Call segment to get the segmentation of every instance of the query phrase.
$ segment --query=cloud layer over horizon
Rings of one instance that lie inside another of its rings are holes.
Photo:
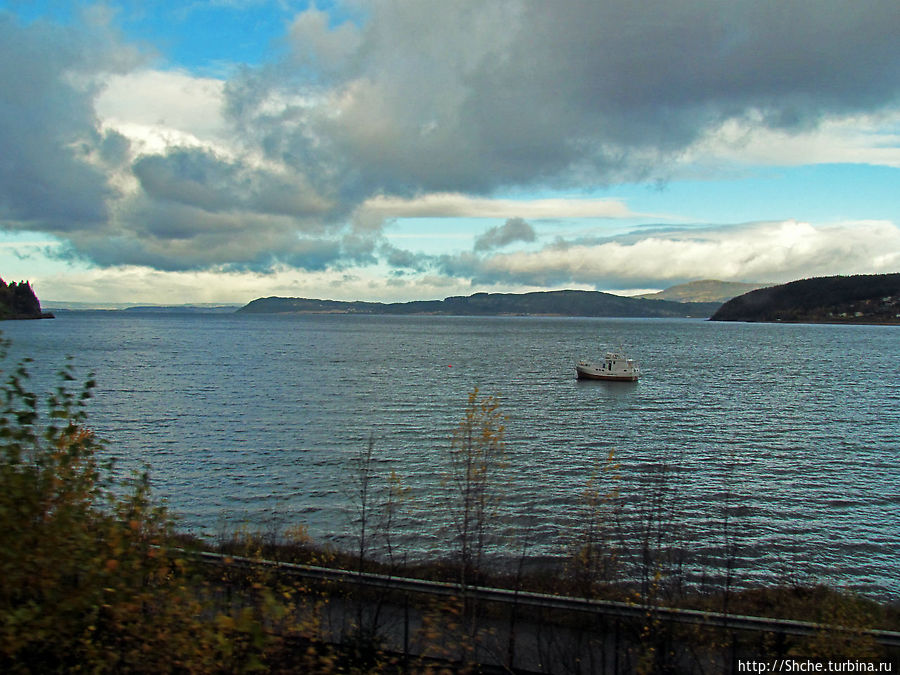
[[[817,225],[784,219],[688,228],[665,233],[639,229],[590,242],[540,225],[566,218],[635,220],[636,215],[623,200],[591,198],[592,190],[625,182],[669,180],[686,173],[705,171],[743,144],[762,137],[800,138],[843,123],[868,124],[886,165],[896,166],[900,119],[900,13],[894,0],[757,3],[708,0],[630,2],[571,0],[561,3],[374,0],[348,4],[350,20],[310,7],[286,26],[280,53],[267,62],[236,67],[220,78],[158,67],[158,56],[130,42],[116,27],[114,13],[92,6],[68,26],[41,20],[28,23],[0,9],[0,229],[48,234],[61,242],[52,255],[101,267],[133,266],[162,271],[273,274],[284,269],[345,275],[357,269],[379,267],[392,284],[414,283],[418,275],[436,275],[480,285],[647,287],[698,276],[771,281],[794,275],[894,271],[900,266],[900,230],[895,222],[861,222],[845,217]],[[401,249],[385,233],[396,218],[485,218],[471,251],[435,255]],[[533,197],[555,191],[579,197]]]

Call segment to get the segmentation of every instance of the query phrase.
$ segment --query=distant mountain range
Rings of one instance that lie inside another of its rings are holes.
[[[675,317],[708,318],[718,309],[721,303],[704,303],[676,302],[625,297],[597,291],[564,290],[518,294],[496,293],[479,293],[469,296],[454,296],[441,300],[386,303],[356,301],[352,302],[298,298],[272,297],[257,299],[239,309],[239,313],[325,313],[410,315],[415,314],[450,315],[531,315],[609,317]]]
[[[213,303],[169,305],[159,305],[106,302],[98,301],[90,302],[48,301],[43,305],[47,308],[58,312],[73,311],[120,311],[144,313],[232,313],[242,306],[237,304],[225,305]]]
[[[823,277],[803,280],[780,285],[755,284],[704,280],[674,286],[658,293],[629,297],[596,291],[567,290],[525,293],[478,293],[468,296],[454,296],[443,299],[392,303],[328,300],[290,297],[271,297],[257,299],[242,307],[210,304],[160,306],[115,306],[107,303],[104,308],[131,312],[226,313],[235,311],[248,314],[326,314],[461,315],[524,315],[607,317],[661,317],[709,318],[719,321],[754,321],[880,323],[900,324],[900,274]],[[7,285],[0,279],[0,299],[7,297],[7,305],[0,304],[0,318],[35,318],[42,316],[38,302],[27,282]],[[87,303],[47,303],[55,308],[77,310],[88,309]]]
[[[811,278],[756,290],[739,296],[725,303],[710,319],[716,321],[835,323],[900,324],[900,273],[896,274],[841,276]]]
[[[692,302],[723,303],[735,297],[754,290],[774,285],[770,283],[751,283],[729,282],[714,280],[700,280],[670,287],[660,292],[635,296],[639,298],[655,300],[669,300],[679,302]]]

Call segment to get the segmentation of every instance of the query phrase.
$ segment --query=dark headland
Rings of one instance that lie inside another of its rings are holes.
[[[900,272],[895,274],[839,276],[810,278],[752,291],[729,300],[710,318],[715,321],[886,324],[900,324]]]
[[[243,313],[276,314],[325,313],[411,315],[417,314],[461,316],[521,315],[603,317],[640,317],[657,318],[668,317],[709,318],[719,307],[721,303],[676,302],[625,297],[597,291],[562,290],[519,294],[505,293],[479,293],[469,296],[455,296],[439,300],[387,303],[354,301],[350,302],[301,298],[273,297],[256,299],[237,311]]]
[[[7,283],[0,277],[0,320],[11,320],[32,319],[53,318],[53,314],[42,311],[40,303],[29,282],[25,281]]]

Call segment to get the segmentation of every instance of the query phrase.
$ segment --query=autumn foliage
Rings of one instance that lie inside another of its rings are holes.
[[[103,444],[85,426],[84,406],[95,384],[90,380],[76,392],[69,389],[75,377],[64,368],[57,390],[43,403],[29,389],[28,359],[3,372],[0,419],[0,671],[9,673],[88,672],[240,672],[271,668],[283,658],[284,636],[302,637],[315,634],[307,606],[294,597],[303,589],[283,589],[274,581],[222,573],[218,579],[192,565],[181,550],[170,546],[175,530],[165,510],[151,502],[148,476],[142,473],[127,480],[115,480],[112,463],[102,460]],[[327,654],[315,648],[305,658],[307,672],[328,670]],[[222,587],[239,583],[243,590],[239,601],[223,602]],[[279,639],[271,638],[265,628],[278,627]],[[7,342],[0,345],[4,367]]]
[[[416,597],[396,592],[388,583],[372,587],[289,576],[275,564],[258,564],[260,558],[342,567],[348,579],[376,570],[384,577],[413,576],[416,566],[405,566],[391,532],[411,495],[395,474],[379,486],[372,440],[349,467],[359,536],[357,552],[337,557],[310,544],[301,526],[268,539],[249,533],[233,535],[211,566],[187,551],[166,510],[153,502],[146,472],[119,479],[104,444],[86,426],[85,408],[95,382],[78,386],[68,366],[59,373],[59,387],[43,400],[29,390],[29,360],[6,367],[7,343],[0,338],[0,673],[94,672],[99,673],[380,672],[433,672],[451,664],[473,666],[487,657],[512,670],[526,652],[555,672],[599,672],[609,663],[655,673],[688,661],[704,668],[744,653],[830,658],[885,658],[868,629],[877,625],[895,626],[875,604],[823,588],[804,595],[798,588],[735,593],[731,588],[686,596],[661,533],[676,527],[666,474],[651,491],[650,507],[637,511],[640,536],[636,546],[619,526],[629,505],[619,494],[619,463],[611,451],[573,503],[577,524],[568,565],[523,576],[524,548],[516,576],[495,576],[489,557],[503,531],[497,506],[504,485],[506,420],[495,397],[472,392],[448,447],[444,505],[456,549],[452,562],[420,566],[420,576],[456,580],[457,596]],[[696,608],[804,619],[823,624],[820,634],[788,640],[768,634],[760,643],[737,640],[732,633],[664,624],[657,610],[663,602]],[[477,600],[477,587],[504,584],[516,593],[527,590],[593,599],[608,597],[647,609],[640,621],[584,624],[584,617],[520,608],[518,598],[496,606]],[[603,657],[591,668],[580,660],[584,654]],[[609,652],[611,629],[616,637],[613,652]]]

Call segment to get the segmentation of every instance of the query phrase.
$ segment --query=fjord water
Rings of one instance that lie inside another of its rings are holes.
[[[450,434],[462,415],[470,390],[499,395],[505,416],[508,462],[501,485],[501,515],[509,528],[508,554],[563,555],[578,525],[578,503],[588,481],[614,449],[626,526],[664,486],[682,544],[696,553],[720,551],[726,538],[734,544],[737,576],[747,582],[821,581],[896,600],[900,593],[900,336],[899,327],[714,323],[692,320],[507,317],[274,316],[61,312],[54,321],[8,322],[2,332],[13,341],[12,355],[31,355],[35,380],[45,388],[70,354],[79,376],[94,371],[98,385],[89,418],[123,471],[149,463],[155,493],[165,498],[185,529],[212,537],[225,523],[259,529],[304,523],[315,540],[342,543],[352,533],[348,461],[373,438],[378,472],[394,472],[411,490],[398,538],[410,556],[446,554],[451,531],[440,501]],[[577,382],[573,363],[619,347],[638,360],[644,373],[639,383]]]

